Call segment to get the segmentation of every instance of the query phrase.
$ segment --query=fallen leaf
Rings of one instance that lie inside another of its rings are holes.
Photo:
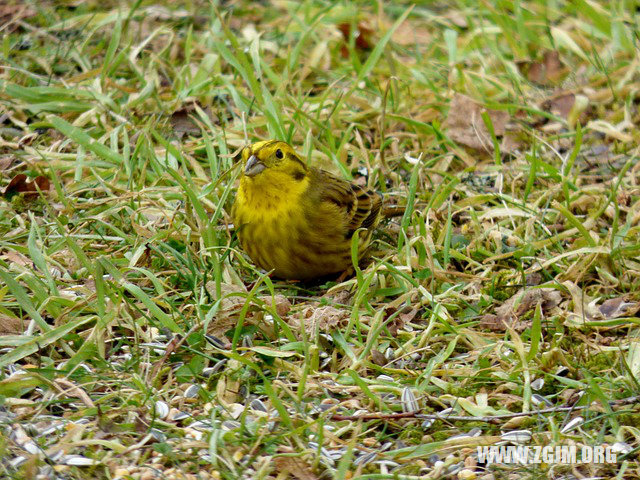
[[[319,477],[315,475],[311,469],[302,459],[291,456],[279,456],[273,458],[275,470],[278,474],[278,478],[287,478],[292,477],[298,480],[318,480]]]
[[[272,307],[272,300],[275,304],[275,309],[278,316],[283,317],[291,310],[291,303],[284,295],[278,294],[273,297],[273,298],[269,295],[258,297],[267,305]]]
[[[0,171],[3,171],[9,169],[15,160],[15,157],[12,155],[5,155],[1,157],[0,158]]]
[[[398,336],[398,331],[402,329],[405,325],[413,320],[416,316],[418,312],[418,308],[413,307],[409,310],[399,314],[394,318],[390,321],[386,323],[387,328],[390,334],[394,337]],[[396,311],[392,306],[391,308],[385,308],[385,322],[388,317]]]
[[[527,144],[513,132],[506,132],[503,137],[500,147],[500,151],[504,154],[509,154],[513,153],[518,150],[522,150]]]
[[[206,332],[217,337],[223,338],[225,333],[236,327],[238,320],[238,316],[246,300],[246,289],[237,285],[223,283],[221,286],[221,298],[218,311],[209,324]],[[206,284],[206,288],[210,295],[217,301],[215,282],[211,281]]]
[[[342,305],[350,305],[353,295],[347,288],[343,288],[339,290],[331,290],[321,297],[325,299],[328,303]]]
[[[373,46],[371,40],[374,32],[373,28],[362,22],[361,22],[356,26],[356,30],[354,34],[356,48],[362,50],[370,50]],[[342,34],[347,43],[350,39],[352,24],[347,22],[345,22],[338,25],[338,28]]]
[[[554,51],[546,51],[543,56],[543,64],[545,68],[546,72],[546,79],[554,82],[558,80],[567,73],[567,69],[561,60],[558,51],[552,50]]]
[[[308,307],[303,310],[298,318],[291,318],[291,326],[300,328],[304,328],[308,335],[315,335],[315,331],[324,332],[331,331],[335,329],[344,327],[348,324],[351,313],[348,309],[340,309],[330,306],[323,306],[321,307]]]
[[[467,17],[461,11],[451,9],[444,13],[443,18],[450,21],[453,25],[459,28],[464,29],[468,28],[468,24]]]
[[[209,324],[207,328],[207,333],[223,339],[225,333],[236,327],[239,315],[247,300],[247,291],[243,286],[232,284],[222,283],[220,287],[221,293],[219,307],[218,311]],[[247,314],[244,321],[245,325],[253,323],[257,324],[263,315],[256,316],[256,312],[259,311],[263,301],[266,305],[271,306],[273,301],[275,306],[276,312],[280,317],[284,317],[291,310],[291,303],[284,295],[278,294],[273,297],[270,295],[266,295],[258,297],[261,302],[252,302],[252,308]],[[218,300],[216,289],[215,282],[211,281],[206,284],[207,290],[214,300]]]
[[[578,402],[583,395],[584,391],[568,388],[561,392],[559,396],[562,401],[562,404],[568,406],[572,406]]]
[[[221,283],[220,288],[220,297],[217,295],[215,282],[209,281],[206,285],[207,290],[214,300],[220,299],[220,310],[228,310],[234,308],[235,306],[244,304],[247,291],[243,286],[234,284],[225,283]]]
[[[180,138],[186,135],[198,136],[202,136],[202,130],[195,118],[198,118],[195,104],[189,104],[171,114],[170,122],[176,135]],[[200,106],[206,115],[215,123],[217,123],[216,119],[214,118],[210,107],[202,107]]]
[[[185,110],[187,109],[182,109],[172,113],[170,120],[174,133],[179,137],[186,135],[197,135],[201,134],[201,130],[195,121],[191,118],[190,113]]]
[[[543,104],[543,108],[551,113],[564,118],[567,118],[575,101],[575,94],[571,93],[565,93],[567,94],[562,94],[548,100]]]
[[[380,351],[373,349],[371,351],[370,359],[372,363],[379,366],[383,366],[390,362],[388,360]]]
[[[525,278],[526,284],[528,286],[536,286],[542,283],[542,274],[538,272],[534,272],[530,274],[527,274]]]
[[[0,6],[0,22],[3,26],[3,30],[8,34],[13,32],[18,29],[21,25],[20,21],[34,16],[37,12],[33,7],[25,5],[23,2],[7,3],[3,2]]]
[[[20,318],[12,317],[0,314],[0,335],[6,335],[23,334],[25,331],[29,322],[24,320]]]
[[[17,174],[5,188],[4,196],[9,198],[19,193],[23,193],[27,196],[33,196],[38,195],[38,188],[43,192],[50,190],[50,183],[47,177],[42,176],[38,176],[32,181],[26,181],[28,177],[24,174]]]
[[[589,99],[583,95],[578,95],[568,92],[561,92],[546,100],[541,105],[542,109],[560,117],[565,118],[571,127],[574,127],[579,120],[583,124],[587,122],[588,117],[587,113],[589,104]]]
[[[540,305],[543,313],[547,312],[559,305],[562,299],[560,292],[551,288],[530,288],[528,289],[522,289],[496,309],[496,315],[488,314],[483,317],[480,324],[483,327],[493,331],[505,331],[507,327],[511,327],[520,332],[524,330],[530,326],[531,322],[520,319],[539,305]]]
[[[236,378],[233,377],[224,373],[219,378],[216,387],[216,397],[218,401],[223,407],[228,408],[234,403],[236,403],[239,395],[240,387],[240,381]]]
[[[509,119],[509,112],[492,110],[487,109],[474,100],[467,96],[462,94],[456,93],[451,102],[449,112],[447,118],[444,123],[444,127],[448,129],[448,134],[451,139],[458,143],[476,150],[483,150],[489,152],[493,152],[493,145],[491,137],[486,127],[481,114],[486,111],[490,118],[496,138],[504,135],[506,131],[506,125]]]
[[[497,332],[503,332],[507,330],[510,325],[503,319],[494,314],[485,314],[480,320],[478,327],[482,329]]]
[[[58,390],[61,395],[77,398],[82,401],[87,408],[95,408],[95,405],[92,400],[86,392],[86,391],[78,386],[70,380],[65,378],[55,378],[52,383],[54,387]]]
[[[408,323],[412,321],[416,316],[418,312],[418,308],[414,307],[407,311],[403,312],[399,314],[399,316],[404,323]]]
[[[433,39],[431,34],[425,25],[418,24],[417,22],[411,22],[407,20],[400,25],[394,32],[392,36],[392,41],[397,44],[402,46],[421,45],[427,44]]]
[[[539,85],[546,86],[555,84],[567,74],[568,70],[560,59],[558,51],[545,51],[541,61],[522,61],[517,63],[520,70],[526,77],[530,81]]]
[[[640,309],[640,302],[628,301],[625,296],[605,300],[598,308],[600,312],[605,319],[609,319],[634,316]]]
[[[9,249],[4,254],[3,252],[2,257],[9,262],[25,267],[25,266],[32,267],[34,262],[28,257],[14,250]]]

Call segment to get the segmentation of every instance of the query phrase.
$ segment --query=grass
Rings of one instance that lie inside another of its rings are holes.
[[[373,479],[554,477],[571,475],[638,478],[640,346],[637,311],[640,304],[638,145],[638,15],[630,1],[397,3],[308,1],[300,2],[164,2],[11,2],[2,8],[0,98],[0,344],[0,476],[17,479],[59,475],[69,478]],[[388,202],[405,208],[404,216],[387,222],[375,236],[373,260],[343,282],[304,284],[278,281],[255,269],[238,247],[229,216],[239,170],[234,159],[245,142],[277,137],[292,143],[307,161],[384,192]],[[626,453],[610,464],[475,465],[476,447],[495,443],[512,430],[529,430],[529,445],[617,445]],[[7,189],[17,174],[26,174],[29,182]]]

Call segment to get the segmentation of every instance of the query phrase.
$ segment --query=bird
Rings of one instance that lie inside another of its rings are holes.
[[[366,254],[373,232],[382,218],[383,196],[378,192],[349,182],[325,170],[307,165],[287,142],[276,140],[257,142],[243,148],[241,154],[243,167],[232,211],[232,216],[240,246],[257,266],[272,273],[274,277],[290,280],[308,281],[346,272],[352,269],[351,246],[353,236],[358,235],[358,259]]]

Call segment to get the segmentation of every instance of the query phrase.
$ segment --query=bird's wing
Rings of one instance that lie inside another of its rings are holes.
[[[382,196],[376,192],[350,183],[337,177],[330,173],[323,170],[316,170],[312,175],[317,175],[318,185],[320,185],[320,197],[321,201],[327,201],[336,205],[344,212],[346,221],[347,231],[347,237],[351,237],[358,228],[363,228],[370,229],[375,228],[379,220],[382,204]]]

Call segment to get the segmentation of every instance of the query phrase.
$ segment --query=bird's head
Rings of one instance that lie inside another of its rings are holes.
[[[274,140],[258,142],[246,147],[242,151],[242,158],[244,165],[244,176],[257,181],[261,180],[270,181],[302,181],[307,176],[307,167],[304,162],[300,159],[291,146],[285,142]]]

